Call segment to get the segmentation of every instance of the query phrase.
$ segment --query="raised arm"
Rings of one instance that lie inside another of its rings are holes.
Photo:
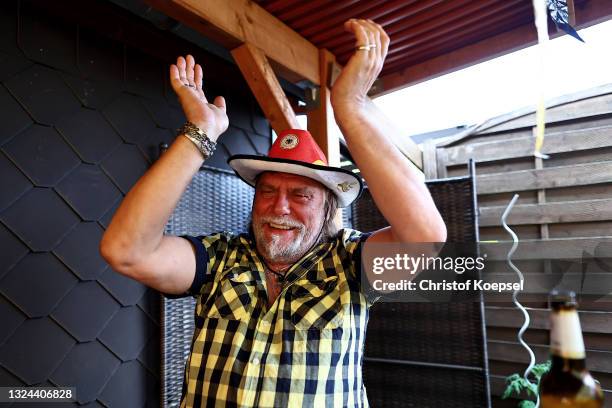
[[[192,141],[180,134],[167,150],[136,183],[125,197],[100,241],[100,253],[114,270],[165,293],[177,294],[184,293],[190,286],[194,278],[196,267],[194,249],[188,241],[182,238],[164,235],[165,226],[184,191],[204,161],[204,157]],[[224,97],[217,97],[212,104],[208,102],[202,88],[202,67],[194,62],[194,58],[189,55],[185,58],[181,57],[170,68],[170,82],[178,97],[187,119],[205,132],[213,142],[228,128]]]
[[[345,29],[355,35],[357,49],[334,84],[331,93],[332,104],[336,120],[345,138],[351,154],[367,183],[373,199],[390,226],[377,232],[370,237],[368,241],[393,242],[442,242],[446,240],[446,227],[421,177],[408,160],[394,145],[387,135],[393,134],[402,137],[386,117],[366,95],[381,70],[388,50],[389,38],[381,26],[370,20],[352,20],[345,22]],[[374,45],[368,49],[367,45]]]

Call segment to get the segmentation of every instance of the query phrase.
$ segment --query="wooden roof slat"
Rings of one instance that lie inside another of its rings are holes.
[[[418,62],[422,60],[424,55],[434,57],[464,46],[477,41],[481,34],[486,33],[488,36],[495,35],[516,27],[516,22],[520,20],[523,24],[532,23],[533,14],[530,8],[526,9],[519,9],[515,8],[510,10],[510,14],[498,13],[487,20],[487,22],[479,25],[471,25],[458,32],[458,35],[451,35],[434,31],[422,37],[403,53],[394,55],[387,58],[386,64],[385,68],[391,70],[396,64],[398,60],[409,60]],[[415,47],[419,44],[423,45],[420,47]]]
[[[447,2],[447,0],[434,0],[430,2],[419,1],[415,4],[411,3],[405,4],[403,8],[397,9],[382,16],[373,15],[367,17],[372,19],[379,24],[385,27],[385,31],[390,35],[390,30],[391,24],[399,18],[404,19],[409,24],[409,16],[415,15],[422,11],[430,8],[442,2]],[[332,34],[323,33],[317,36],[313,36],[312,40],[320,44],[321,47],[332,50],[336,53],[345,51],[354,47],[354,42],[350,36],[342,35],[342,31],[338,31],[335,36]],[[465,1],[472,1],[470,0],[462,0]]]
[[[410,61],[411,63],[425,61],[454,50],[459,49],[468,44],[476,42],[481,34],[485,34],[488,36],[495,36],[515,28],[515,20],[521,19],[525,25],[533,22],[533,14],[528,10],[522,12],[513,19],[513,21],[488,23],[482,26],[478,29],[472,29],[465,32],[458,36],[453,36],[453,43],[448,43],[443,37],[428,43],[426,48],[421,48],[411,52],[407,52],[405,59],[392,61],[390,64],[386,64],[381,73],[384,76],[386,72],[390,72],[402,67],[402,64],[406,64],[406,61]]]
[[[430,3],[425,7],[410,7],[410,11],[405,11],[405,15],[402,20],[394,23],[386,24],[382,24],[391,39],[391,43],[393,44],[402,38],[398,33],[406,31],[415,27],[424,22],[437,18],[457,8],[470,3],[474,0],[459,0],[451,1],[445,0],[439,5],[437,0]],[[322,45],[331,49],[333,48],[336,53],[340,54],[347,51],[351,46],[347,47],[346,45],[336,47],[338,40],[333,40],[328,42],[323,42]],[[314,36],[312,41],[318,41]]]
[[[322,0],[320,1],[304,1],[295,6],[278,13],[277,17],[291,25],[296,20],[303,17],[305,14],[310,13],[322,7],[327,7],[331,4],[337,3],[337,0]]]
[[[378,1],[359,1],[355,6],[344,8],[344,7],[330,15],[327,10],[321,10],[306,21],[311,22],[319,20],[322,24],[306,26],[302,29],[297,28],[299,32],[307,38],[320,32],[335,28],[344,33],[344,30],[342,26],[344,22],[350,18],[360,18],[369,10],[377,7]],[[301,20],[300,26],[304,27],[304,23]],[[338,2],[339,6],[343,4],[343,2]],[[398,2],[402,0],[394,0]]]
[[[495,7],[485,5],[484,8],[482,3],[473,2],[459,12],[447,14],[441,18],[428,22],[419,27],[409,31],[406,34],[401,40],[396,42],[390,51],[386,61],[391,62],[395,55],[407,48],[415,47],[417,45],[425,43],[436,37],[447,36],[447,34],[455,32],[462,32],[468,29],[476,29],[481,26],[474,23],[491,19],[497,20],[506,18],[505,12],[512,13],[519,10],[521,5],[525,5],[525,0],[509,0],[502,3],[497,3]]]
[[[303,0],[274,0],[266,2],[264,6],[268,12],[273,13],[278,13],[284,11],[293,7],[297,4],[303,3]]]
[[[457,9],[461,9],[470,4],[475,4],[474,0],[457,0],[455,1],[446,1],[437,7],[429,7],[423,12],[418,12],[402,21],[384,28],[390,37],[392,46],[390,50],[394,49],[396,44],[407,38],[418,35],[418,33],[431,29],[427,24],[432,21],[434,25],[436,21],[453,12]],[[345,55],[352,50],[352,44],[334,48],[334,51],[338,56]]]

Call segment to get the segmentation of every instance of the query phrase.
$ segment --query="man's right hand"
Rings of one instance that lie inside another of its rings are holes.
[[[180,55],[177,59],[177,63],[170,66],[170,81],[173,89],[177,95],[187,120],[195,125],[207,134],[207,135],[214,143],[218,138],[227,128],[229,123],[226,111],[225,99],[221,96],[217,96],[212,104],[208,102],[202,88],[202,83],[203,73],[202,68],[199,64],[195,64],[195,60],[190,54],[185,59]]]

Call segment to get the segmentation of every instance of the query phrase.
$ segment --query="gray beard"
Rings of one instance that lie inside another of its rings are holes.
[[[309,230],[303,224],[293,221],[265,217],[252,222],[253,231],[258,250],[265,259],[272,262],[293,263],[300,259],[313,244],[318,234],[314,229]],[[263,229],[263,225],[269,222],[293,226],[299,228],[299,234],[295,239],[283,245],[280,235],[272,234],[271,239],[267,241],[264,235]]]

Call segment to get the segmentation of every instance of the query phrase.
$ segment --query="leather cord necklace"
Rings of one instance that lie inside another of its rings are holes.
[[[263,260],[265,267],[265,272],[269,272],[276,276],[278,280],[279,283],[284,281],[285,277],[285,274],[279,272],[274,270],[269,266],[265,260]],[[283,269],[282,272],[286,272],[289,268],[290,267],[287,267]]]

